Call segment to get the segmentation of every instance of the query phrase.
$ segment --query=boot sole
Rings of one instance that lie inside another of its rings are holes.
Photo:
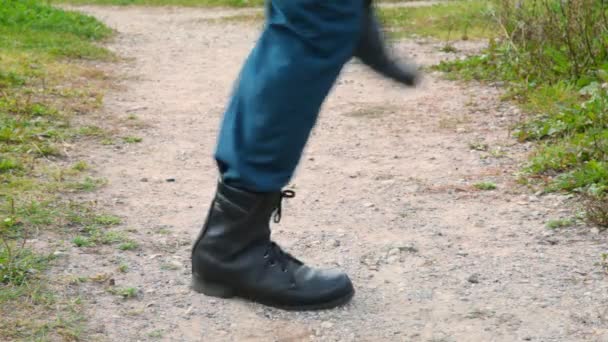
[[[302,311],[323,310],[335,308],[343,305],[347,303],[351,300],[355,293],[354,289],[343,296],[327,302],[304,305],[288,306],[278,305],[274,303],[256,299],[251,297],[238,295],[236,290],[227,286],[211,282],[206,281],[194,275],[193,276],[191,288],[196,292],[212,297],[227,298],[239,297],[245,299],[264,305],[269,306],[288,311]]]
[[[231,298],[236,296],[236,292],[233,289],[223,285],[207,281],[206,281],[195,275],[192,275],[192,283],[191,287],[195,292],[204,294],[208,296],[224,298]]]

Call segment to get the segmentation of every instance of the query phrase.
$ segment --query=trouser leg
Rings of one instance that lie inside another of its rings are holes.
[[[215,155],[223,180],[227,184],[252,191],[263,192],[277,191],[284,187],[292,177],[310,133],[316,121],[321,105],[331,89],[343,66],[352,56],[359,38],[363,5],[361,0],[270,0],[267,5],[267,19],[264,31],[245,63],[223,120]]]

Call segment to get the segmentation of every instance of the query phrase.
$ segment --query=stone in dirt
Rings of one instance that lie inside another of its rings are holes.
[[[467,278],[468,283],[477,284],[480,282],[480,275],[476,273],[471,275]]]

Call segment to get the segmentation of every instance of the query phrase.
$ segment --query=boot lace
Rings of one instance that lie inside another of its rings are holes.
[[[291,190],[285,190],[281,192],[276,209],[275,209],[273,217],[273,221],[276,223],[279,223],[281,219],[282,215],[282,205],[283,199],[287,198],[287,199],[296,197],[295,196],[295,192]]]
[[[284,252],[276,243],[271,241],[266,248],[265,255],[264,253],[264,258],[267,259],[267,264],[271,267],[280,266],[282,272],[288,272],[288,267],[290,262],[300,263],[298,260],[288,253]]]
[[[264,254],[264,258],[267,259],[267,264],[271,267],[278,265],[280,265],[282,272],[288,272],[288,267],[290,262],[300,263],[300,261],[295,258],[288,253],[284,252],[276,243],[271,241],[268,245]],[[282,215],[282,205],[283,199],[295,198],[295,192],[291,190],[285,190],[281,192],[273,217],[273,221],[276,223],[279,223],[281,219]],[[295,284],[292,280],[292,285]]]

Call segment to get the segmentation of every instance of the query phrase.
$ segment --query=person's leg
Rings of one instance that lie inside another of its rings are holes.
[[[333,307],[348,301],[355,292],[349,279],[343,272],[310,268],[282,250],[270,240],[269,220],[274,212],[279,219],[282,198],[293,196],[291,191],[280,192],[292,175],[317,117],[320,107],[345,63],[351,58],[359,37],[363,7],[362,0],[271,0],[268,5],[267,25],[260,39],[246,62],[222,124],[216,155],[222,177],[205,223],[192,251],[193,289],[208,295],[224,297],[238,296],[248,298],[265,304],[290,309],[316,309]]]
[[[258,192],[278,191],[284,187],[292,176],[310,132],[314,125],[321,105],[330,90],[343,66],[352,56],[358,42],[361,25],[362,0],[274,0],[269,3],[267,27],[245,64],[237,87],[225,115],[219,137],[216,156],[222,177],[226,184]]]

